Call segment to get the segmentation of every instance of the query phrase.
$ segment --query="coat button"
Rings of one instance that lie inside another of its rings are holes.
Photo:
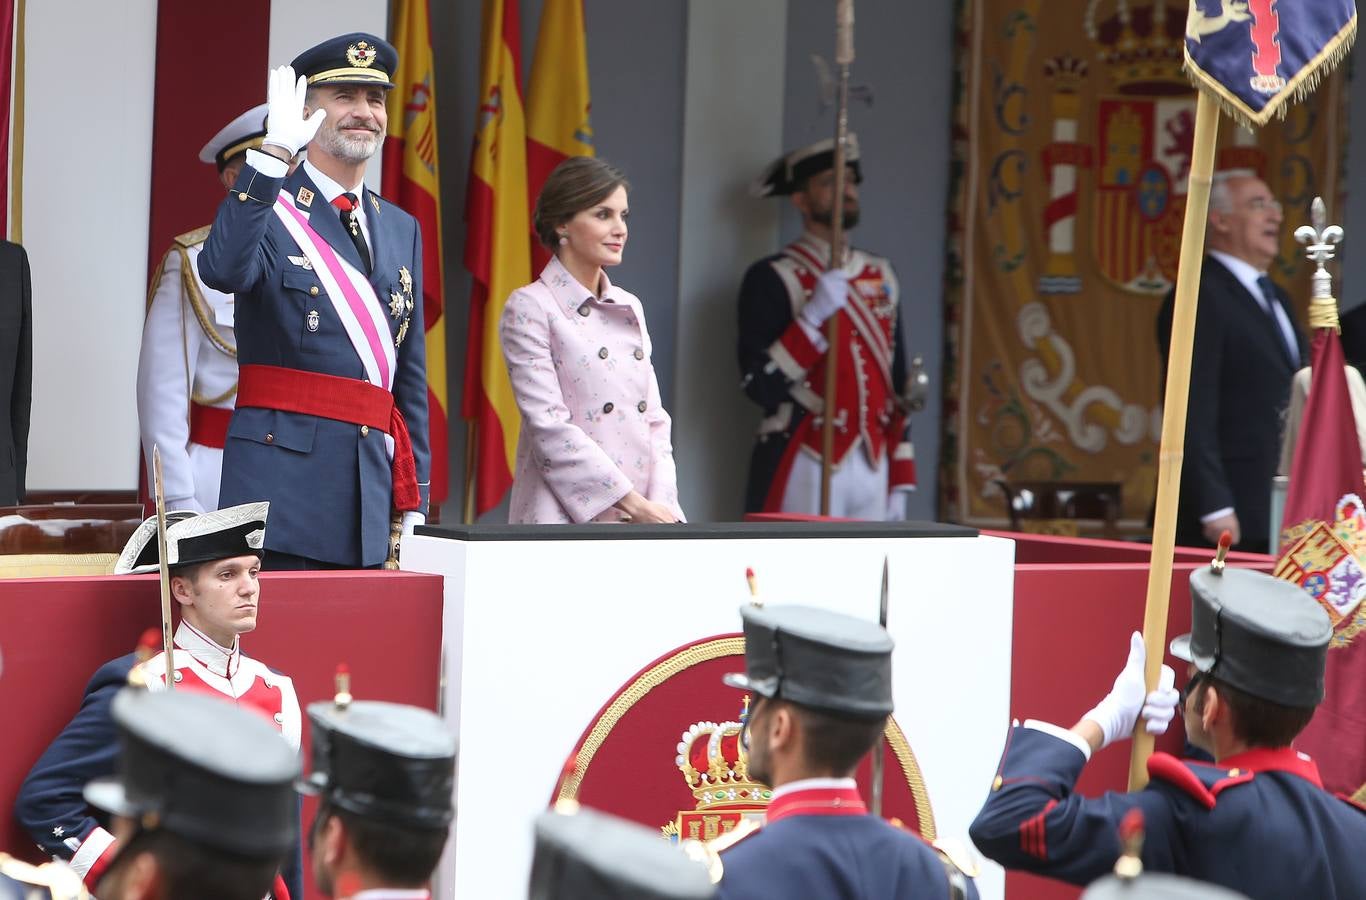
[[[283,725],[284,717],[282,713],[277,712],[273,716],[274,721],[278,725]]]
[[[181,671],[178,670],[174,672],[173,679],[175,683],[180,683],[183,679],[183,675]]]
[[[640,413],[644,413],[647,409],[647,402],[643,400],[638,403],[637,408]]]
[[[269,444],[273,443],[274,439],[273,433],[268,433],[265,437],[265,443]]]
[[[608,358],[609,352],[606,347],[601,347],[598,353],[599,358],[604,360]]]
[[[368,436],[369,430],[368,425],[361,425],[360,428],[360,433],[362,437]]]
[[[634,359],[640,360],[644,360],[644,353],[642,349],[638,348],[634,351]]]
[[[589,316],[591,312],[591,307],[587,301],[578,308],[579,315],[585,317]]]
[[[311,296],[317,296],[319,293],[319,289],[316,285],[309,288],[309,292]]]
[[[614,405],[612,402],[608,402],[604,405],[603,410],[604,414],[610,414],[614,409]]]
[[[999,775],[993,780],[992,787],[992,791],[998,791],[1002,788],[1003,784],[1003,778]]]
[[[242,203],[248,199],[248,194],[245,192],[239,192],[237,197]]]

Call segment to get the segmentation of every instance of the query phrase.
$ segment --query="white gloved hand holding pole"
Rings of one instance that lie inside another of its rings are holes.
[[[263,139],[263,144],[282,148],[291,159],[314,138],[326,115],[326,110],[318,109],[305,119],[304,113],[307,90],[307,79],[302,76],[296,78],[292,66],[282,66],[270,71],[268,78],[268,103],[267,132]]]
[[[819,329],[829,317],[835,314],[847,304],[848,296],[848,274],[841,270],[832,270],[824,273],[819,277],[811,295],[801,310],[800,315],[807,325]]]
[[[1158,688],[1151,692],[1146,692],[1144,674],[1146,654],[1142,635],[1135,631],[1131,637],[1129,655],[1125,666],[1116,678],[1111,691],[1096,707],[1083,716],[1083,721],[1089,720],[1099,727],[1103,735],[1102,748],[1131,734],[1139,717],[1143,717],[1148,734],[1163,734],[1174,717],[1179,695],[1174,688],[1175,672],[1167,665],[1162,666]]]

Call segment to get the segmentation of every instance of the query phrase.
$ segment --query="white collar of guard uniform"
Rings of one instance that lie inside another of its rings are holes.
[[[770,802],[777,799],[781,796],[799,791],[812,790],[838,790],[857,789],[857,784],[854,778],[810,778],[787,783],[775,789]]]
[[[804,231],[794,243],[804,245],[807,251],[824,266],[828,267],[831,254],[831,243],[809,231]],[[847,231],[846,234],[845,270],[852,275],[857,273],[859,265],[856,269],[855,259],[859,256],[859,251],[847,243]]]
[[[231,649],[223,647],[182,619],[173,639],[176,647],[187,652],[201,665],[212,673],[221,677],[231,679],[238,671],[241,657],[240,640],[235,638]]]
[[[606,303],[627,302],[619,288],[614,287],[604,269],[601,274],[601,283],[602,289],[600,297],[595,297],[590,291],[577,281],[556,256],[552,255],[550,260],[541,273],[540,278],[551,290],[558,300],[571,311],[576,311],[585,303],[595,300]]]
[[[337,197],[344,193],[351,192],[359,198],[363,196],[364,188],[364,182],[354,188],[350,189],[346,188],[325,174],[305,158],[302,164],[305,171],[314,184],[329,204]]]

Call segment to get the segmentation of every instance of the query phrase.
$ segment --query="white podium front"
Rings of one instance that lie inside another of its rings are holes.
[[[740,631],[739,606],[751,602],[744,571],[753,568],[763,602],[811,604],[877,621],[883,559],[890,565],[889,630],[896,642],[893,661],[896,720],[910,742],[928,790],[938,835],[967,842],[967,826],[985,799],[997,764],[1009,715],[1014,544],[964,528],[924,523],[749,523],[706,526],[484,526],[421,529],[403,542],[403,569],[444,575],[445,713],[460,743],[455,836],[437,878],[437,897],[525,898],[532,850],[531,820],[548,806],[567,756],[604,702],[647,663],[692,640]],[[985,864],[977,882],[982,898],[1003,897],[1004,875],[994,864]]]

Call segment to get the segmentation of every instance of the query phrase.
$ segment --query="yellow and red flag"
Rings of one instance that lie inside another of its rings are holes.
[[[545,0],[540,19],[527,99],[527,143],[528,201],[533,206],[551,170],[570,156],[595,156],[590,119],[590,96],[583,8],[582,0]],[[533,273],[538,273],[549,260],[549,253],[532,234],[531,239]]]
[[[431,503],[437,504],[445,500],[449,491],[447,439],[447,389],[440,205],[440,187],[433,70],[428,0],[398,0],[391,40],[399,54],[398,70],[392,74],[396,87],[388,97],[388,123],[383,158],[382,193],[417,219],[422,238],[423,309],[429,408],[429,435],[431,454]]]
[[[465,266],[473,275],[462,414],[476,429],[475,513],[480,514],[497,505],[511,485],[520,418],[501,351],[498,322],[509,293],[531,281],[528,240],[529,224],[527,189],[526,133],[520,81],[520,24],[517,0],[484,0],[483,13],[480,99],[467,188]]]

